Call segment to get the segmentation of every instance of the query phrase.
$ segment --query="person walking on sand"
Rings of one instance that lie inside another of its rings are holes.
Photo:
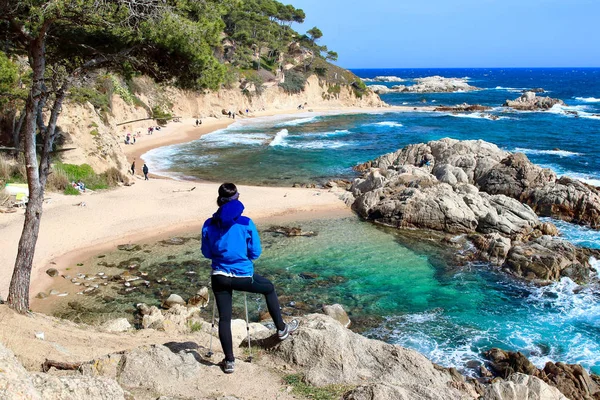
[[[134,159],[131,166],[131,171],[132,175],[135,175],[135,159]]]
[[[212,260],[211,284],[219,314],[219,337],[225,357],[221,363],[224,373],[234,373],[235,361],[233,351],[231,327],[232,309],[232,290],[263,294],[266,300],[267,308],[276,326],[278,338],[284,340],[299,327],[299,321],[294,319],[286,324],[283,320],[277,295],[274,285],[267,279],[254,272],[254,265],[252,261],[259,257],[262,250],[257,228],[251,219],[242,215],[244,208],[243,204],[239,201],[239,193],[234,183],[224,183],[219,187],[218,192],[217,204],[219,208],[213,216],[205,221],[202,229],[201,250],[204,257]]]
[[[142,171],[144,175],[145,179],[145,180],[149,180],[148,177],[148,173],[149,171],[147,165],[144,163]]]

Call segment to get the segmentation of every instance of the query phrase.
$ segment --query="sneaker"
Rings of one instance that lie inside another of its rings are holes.
[[[299,321],[295,319],[286,324],[283,330],[278,330],[277,333],[279,340],[285,340],[289,335],[290,334],[297,330],[299,326]]]
[[[222,368],[224,373],[229,374],[233,373],[235,368],[235,361],[229,361],[223,360],[221,363]]]

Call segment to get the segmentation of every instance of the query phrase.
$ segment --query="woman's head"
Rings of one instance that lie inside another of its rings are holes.
[[[238,199],[239,195],[237,188],[234,183],[223,183],[218,190],[218,194],[217,203],[219,207],[232,200]]]

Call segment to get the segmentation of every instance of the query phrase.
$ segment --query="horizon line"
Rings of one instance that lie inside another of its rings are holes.
[[[348,70],[357,69],[370,70],[391,69],[600,69],[600,66],[586,67],[569,66],[553,67],[345,67],[339,66]]]

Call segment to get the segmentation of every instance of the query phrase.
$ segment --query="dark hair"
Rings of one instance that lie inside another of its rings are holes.
[[[219,187],[218,192],[217,205],[220,207],[229,201],[233,197],[237,198],[238,191],[236,186],[232,183],[224,183]]]

